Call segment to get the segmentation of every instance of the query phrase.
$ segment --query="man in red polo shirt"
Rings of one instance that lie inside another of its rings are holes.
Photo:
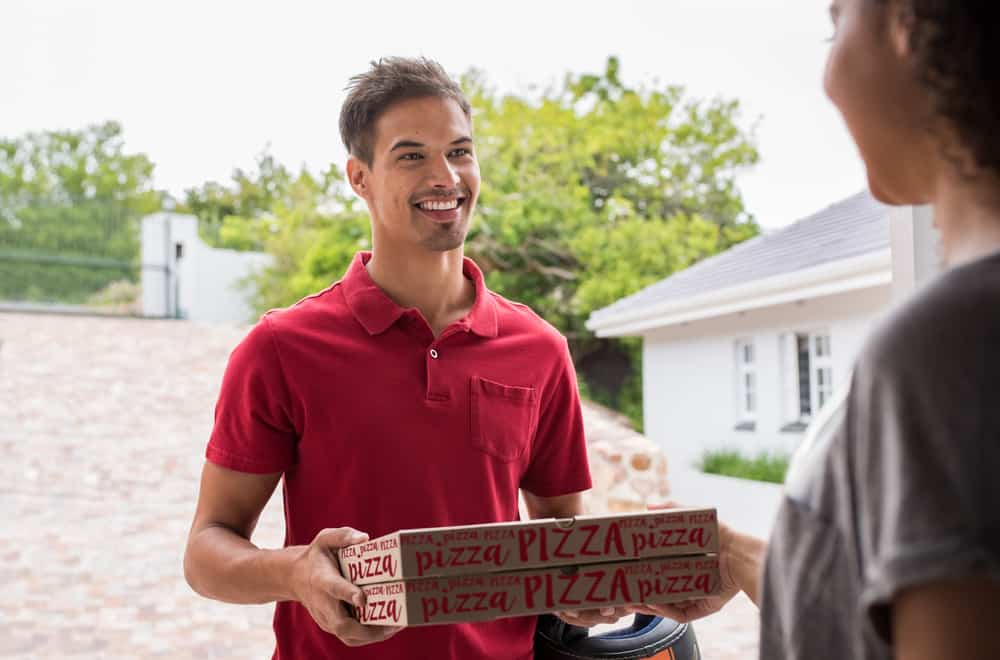
[[[568,516],[580,513],[580,492],[591,487],[575,374],[564,337],[527,308],[489,291],[477,266],[463,255],[463,245],[481,186],[468,102],[438,64],[429,61],[394,58],[381,61],[354,79],[340,118],[341,133],[350,155],[346,171],[354,191],[368,203],[374,250],[357,255],[342,280],[284,310],[268,312],[232,353],[221,388],[196,513],[185,556],[185,573],[191,586],[203,596],[236,603],[276,602],[276,658],[401,659],[531,658],[533,617],[403,630],[362,626],[349,617],[344,603],[362,604],[363,594],[340,575],[333,557],[337,548],[400,529],[517,520],[519,491],[532,517]],[[258,549],[250,540],[257,518],[282,477],[286,520],[285,548]]]

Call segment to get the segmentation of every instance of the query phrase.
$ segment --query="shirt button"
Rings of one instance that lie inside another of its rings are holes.
[[[429,352],[431,358],[436,360],[439,356],[437,350],[432,348]]]

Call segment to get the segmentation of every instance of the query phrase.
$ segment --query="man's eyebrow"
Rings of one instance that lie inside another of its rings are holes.
[[[390,150],[390,152],[403,148],[421,148],[425,146],[424,144],[410,140],[400,140],[394,144]]]
[[[426,146],[422,143],[410,140],[400,140],[394,144],[390,150],[390,152],[404,148],[422,148]],[[472,138],[468,136],[462,136],[452,141],[449,145],[470,144],[473,142]]]

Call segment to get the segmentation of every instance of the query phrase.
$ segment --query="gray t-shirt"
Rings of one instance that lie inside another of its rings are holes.
[[[891,659],[891,602],[900,590],[944,578],[977,576],[1000,581],[1000,253],[947,271],[880,325],[859,358],[847,397],[816,423],[804,451],[793,462],[765,562],[761,610],[760,658],[811,660],[823,658]]]

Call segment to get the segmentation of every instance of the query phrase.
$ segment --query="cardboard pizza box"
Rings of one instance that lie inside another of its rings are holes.
[[[338,554],[343,576],[356,585],[435,577],[503,572],[539,567],[600,563],[659,557],[718,553],[718,522],[715,508],[701,508],[600,515],[587,515],[563,519],[543,519],[515,522],[408,530],[404,530],[341,549]]]
[[[631,604],[659,604],[718,595],[720,588],[718,556],[693,557],[645,559],[568,567],[537,568],[511,572],[440,577],[372,584],[361,587],[366,595],[366,606],[355,613],[361,623],[371,625],[418,626],[479,621],[560,611],[623,606]]]

